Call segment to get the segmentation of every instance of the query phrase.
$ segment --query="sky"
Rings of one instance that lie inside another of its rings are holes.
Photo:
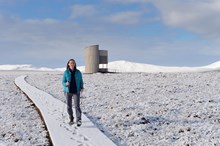
[[[84,65],[84,51],[87,46],[94,45],[99,45],[99,50],[108,50],[109,62],[119,60],[125,60],[133,62],[158,65],[167,66],[202,66],[210,64],[220,60],[220,18],[220,0],[127,0],[45,0],[0,0],[0,49],[1,55],[0,60],[0,64],[30,64],[39,67],[65,67],[69,58],[74,58],[78,66]]]

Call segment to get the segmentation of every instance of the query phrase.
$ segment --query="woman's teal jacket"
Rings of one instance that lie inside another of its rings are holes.
[[[80,93],[81,89],[85,88],[83,86],[83,81],[81,72],[77,69],[76,68],[75,74],[75,78],[77,90],[77,93]],[[66,69],[63,75],[62,82],[64,92],[70,93],[69,92],[69,86],[66,86],[66,82],[70,82],[71,80],[71,74],[70,70],[67,69],[67,71]]]

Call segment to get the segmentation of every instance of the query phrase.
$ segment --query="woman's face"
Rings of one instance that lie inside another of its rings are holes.
[[[69,64],[68,62],[69,67],[73,69],[75,66],[75,62],[71,60],[70,62],[69,60]]]

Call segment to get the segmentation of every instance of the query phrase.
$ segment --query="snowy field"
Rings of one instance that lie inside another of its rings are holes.
[[[33,102],[39,110],[42,116],[45,123],[51,139],[53,146],[100,146],[104,145],[111,146],[117,146],[105,135],[83,114],[82,115],[82,125],[79,127],[76,126],[76,124],[70,125],[67,123],[69,122],[68,115],[65,111],[64,113],[64,107],[67,107],[64,102],[60,101],[60,100],[55,98],[50,94],[41,90],[37,89],[36,87],[32,86],[26,82],[26,75],[22,75],[24,76],[20,76],[15,79],[15,83]]]
[[[220,122],[219,124],[220,114],[219,106],[220,98],[220,72],[207,72],[203,73],[158,73],[154,74],[146,73],[129,73],[107,74],[84,74],[85,87],[86,89],[82,99],[82,110],[100,129],[118,145],[124,144],[127,145],[182,145],[220,145]],[[27,79],[29,83],[53,95],[57,98],[64,101],[64,99],[61,84],[62,73],[49,73],[30,75]]]
[[[24,73],[19,71],[14,72],[12,71],[0,71],[0,84],[1,82],[0,90],[0,126],[1,124],[0,133],[0,146],[18,146],[49,145],[48,134],[42,121],[34,106],[20,90],[18,90],[14,83],[15,78]]]
[[[219,107],[220,97],[220,72],[214,71],[213,72],[193,73],[129,73],[103,74],[83,74],[85,85],[85,91],[82,97],[82,110],[99,128],[102,131],[113,141],[118,145],[138,146],[149,145],[165,145],[170,146],[187,145],[191,146],[212,145],[220,146],[220,111]],[[33,108],[32,104],[16,88],[13,82],[16,77],[24,74],[28,75],[27,82],[65,102],[65,99],[63,95],[61,82],[62,72],[36,72],[30,71],[26,72],[20,71],[0,71],[1,89],[1,98],[0,117],[1,125],[5,125],[0,130],[0,145],[21,145],[25,143],[28,145],[48,145],[48,141],[46,132],[38,114]]]

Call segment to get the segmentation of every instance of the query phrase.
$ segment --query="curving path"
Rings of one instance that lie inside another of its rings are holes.
[[[78,128],[74,125],[70,126],[69,124],[68,126],[68,116],[64,110],[64,107],[66,107],[65,103],[61,102],[61,101],[54,98],[53,96],[30,85],[25,81],[26,76],[24,74],[23,76],[17,77],[15,80],[15,84],[32,100],[39,110],[45,122],[50,135],[51,140],[54,146],[104,146],[102,145],[111,146],[115,146],[115,144],[98,129],[86,116],[82,114],[82,126]]]

